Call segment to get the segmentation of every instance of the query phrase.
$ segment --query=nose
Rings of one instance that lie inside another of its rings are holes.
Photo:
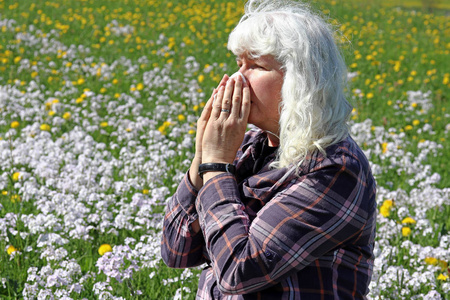
[[[243,65],[239,68],[238,72],[239,72],[245,76],[246,78],[246,73],[248,69],[245,65]]]

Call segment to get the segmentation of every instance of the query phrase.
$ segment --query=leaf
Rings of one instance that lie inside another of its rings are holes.
[[[18,247],[18,240],[17,242],[16,236],[15,236],[11,233],[9,229],[7,230],[6,230],[9,241],[10,244],[16,247]]]

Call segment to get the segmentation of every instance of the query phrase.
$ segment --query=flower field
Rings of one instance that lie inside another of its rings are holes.
[[[161,224],[165,203],[188,168],[195,149],[195,123],[206,101],[224,73],[231,74],[236,71],[235,58],[226,50],[227,36],[243,13],[243,1],[79,0],[18,1],[0,0],[0,299],[194,299],[199,269],[175,270],[166,267],[160,257]],[[437,1],[437,8],[406,5],[414,1],[395,1],[396,5],[383,5],[382,1],[343,1],[321,0],[313,4],[336,28],[336,35],[346,58],[349,82],[348,97],[354,107],[351,118],[351,132],[368,157],[378,184],[378,230],[375,251],[376,258],[369,299],[450,299],[450,141],[450,58],[450,8]]]

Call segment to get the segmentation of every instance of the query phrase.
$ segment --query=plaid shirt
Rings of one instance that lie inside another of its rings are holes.
[[[274,153],[267,156],[261,169],[254,173],[254,167],[259,155],[258,150],[267,137],[260,131],[251,130],[247,133],[235,161],[237,171],[235,176],[223,173],[206,182],[200,191],[195,190],[186,175],[173,196],[169,199],[164,224],[161,252],[163,259],[168,266],[178,268],[192,267],[207,263],[200,277],[196,299],[365,299],[372,273],[376,217],[375,184],[368,162],[361,150],[350,137],[326,149],[327,156],[317,152],[305,159],[301,166],[299,177],[286,169],[270,169],[268,164],[276,158]],[[190,224],[196,220],[200,221],[201,231],[195,234]]]

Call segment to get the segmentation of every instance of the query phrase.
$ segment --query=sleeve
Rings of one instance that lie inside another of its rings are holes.
[[[202,232],[195,233],[192,228],[191,224],[199,218],[195,206],[195,200],[197,197],[198,191],[194,188],[189,179],[189,171],[188,171],[179,186],[176,192],[168,201],[164,220],[161,247],[161,256],[168,267],[179,268],[195,267],[205,262],[209,261],[208,254],[204,247],[205,243]],[[251,130],[246,133],[242,144],[237,153],[235,163],[239,162],[243,154],[243,147],[248,144],[251,144],[255,137],[262,133],[260,130]]]
[[[296,179],[294,183],[278,194],[263,207],[251,224],[240,197],[234,177],[228,174],[221,174],[208,181],[200,191],[196,201],[200,224],[205,238],[206,246],[216,278],[218,286],[224,294],[244,294],[262,290],[297,272],[318,258],[352,239],[357,239],[364,227],[368,216],[366,210],[359,208],[367,197],[364,190],[364,180],[342,166],[334,166],[322,169]]]
[[[176,193],[168,200],[165,216],[163,223],[163,228],[161,246],[161,255],[163,260],[169,267],[176,268],[181,268],[194,267],[200,265],[206,261],[204,246],[204,239],[201,231],[194,232],[191,225],[198,217],[195,206],[195,202],[198,192],[191,184],[188,173],[187,173],[177,189]]]

